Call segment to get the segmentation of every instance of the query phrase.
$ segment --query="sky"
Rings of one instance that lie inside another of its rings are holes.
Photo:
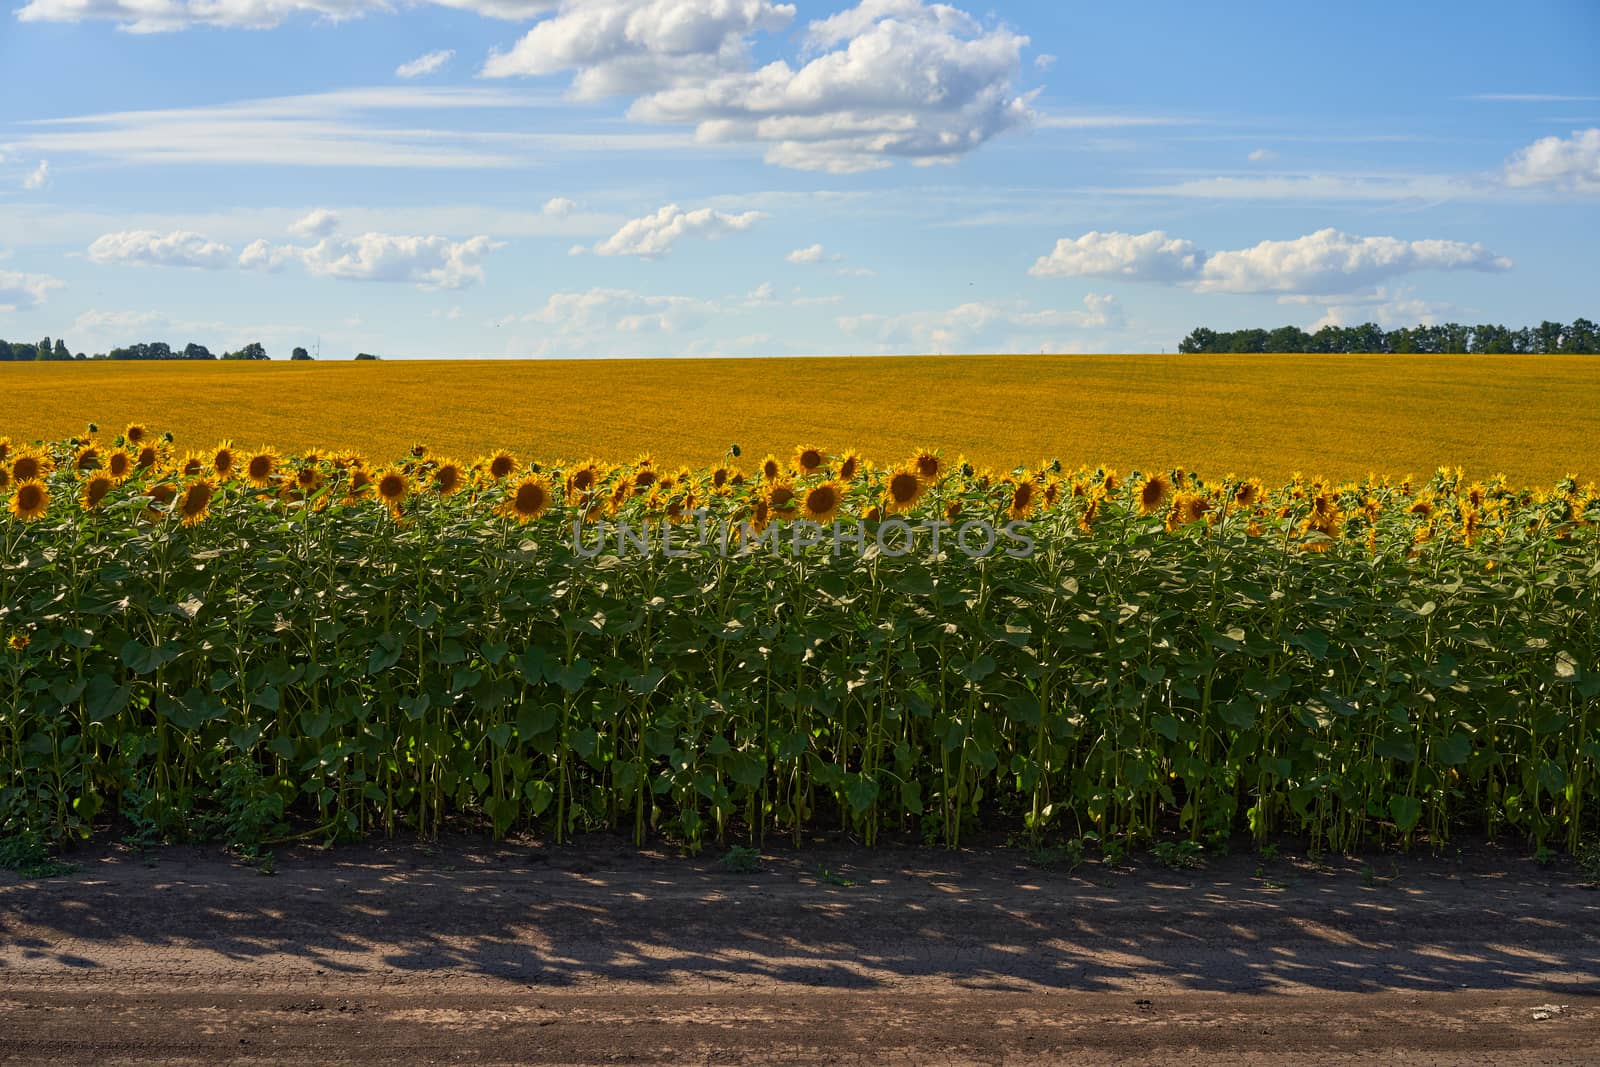
[[[90,354],[135,341],[199,342],[219,351],[259,340],[279,359],[300,344],[327,358],[471,358],[1171,351],[1192,327],[1503,322],[1600,318],[1596,239],[1600,234],[1600,4],[1573,2],[1231,3],[1002,0],[984,8],[909,0],[395,0],[6,0],[0,40],[0,338],[33,341],[48,335]]]

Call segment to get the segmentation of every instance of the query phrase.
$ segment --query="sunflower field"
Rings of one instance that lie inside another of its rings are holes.
[[[555,837],[607,826],[688,846],[839,827],[869,843],[885,833],[950,844],[991,829],[1129,843],[1173,834],[1197,841],[1292,836],[1328,850],[1501,832],[1576,849],[1598,826],[1593,793],[1600,750],[1600,493],[1569,478],[1536,490],[1440,470],[1424,478],[1338,482],[1298,476],[1270,487],[1248,477],[1039,464],[993,472],[931,449],[882,467],[853,452],[804,447],[754,463],[734,450],[714,469],[673,469],[651,460],[533,463],[504,451],[461,462],[421,448],[382,466],[345,452],[179,447],[171,436],[132,426],[51,443],[0,445],[0,834],[64,841],[116,823],[166,837],[217,835],[251,819],[277,837],[437,831],[452,822]],[[1010,551],[970,552],[965,528],[1026,530]],[[667,535],[648,552],[602,535],[623,525]]]

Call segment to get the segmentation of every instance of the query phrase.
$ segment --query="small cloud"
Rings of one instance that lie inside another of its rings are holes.
[[[37,190],[45,187],[49,181],[50,166],[48,160],[41,159],[38,165],[23,181],[23,188],[30,191]]]
[[[667,254],[680,239],[692,235],[713,241],[729,234],[746,230],[769,216],[757,210],[734,214],[707,208],[685,211],[676,204],[668,204],[655,213],[628,221],[612,236],[594,245],[592,251],[601,256],[631,255],[646,258],[654,258]]]
[[[1271,161],[1277,159],[1277,153],[1271,149],[1263,148],[1259,148],[1250,152],[1246,158],[1251,162],[1258,163]]]
[[[587,254],[589,250],[587,246],[580,244],[569,247],[568,255],[572,257],[579,257]]]
[[[322,238],[330,235],[337,230],[340,223],[338,215],[331,210],[319,208],[308,213],[289,226],[289,231],[295,235],[307,238]]]
[[[556,197],[547,201],[544,205],[542,211],[544,215],[552,217],[561,217],[571,214],[578,206],[576,202],[564,197]]]
[[[771,282],[764,282],[746,295],[746,302],[750,304],[767,304],[775,301],[775,288]]]
[[[1035,67],[1041,71],[1049,70],[1057,61],[1058,57],[1052,54],[1047,53],[1043,53],[1035,57],[1034,63]]]
[[[824,257],[824,246],[818,243],[802,248],[796,249],[787,254],[786,261],[795,264],[815,264],[821,262]]]
[[[394,72],[398,78],[411,79],[435,73],[448,64],[455,54],[454,50],[439,50],[424,55],[398,66]]]

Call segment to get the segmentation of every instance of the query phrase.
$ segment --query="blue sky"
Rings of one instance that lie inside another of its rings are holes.
[[[340,359],[364,349],[390,358],[1170,350],[1192,326],[1594,319],[1600,215],[1600,9],[1591,3],[1229,4],[1009,2],[980,7],[907,0],[475,0],[380,4],[364,0],[12,0],[0,36],[0,338],[64,337],[76,352],[145,339],[228,347],[259,339],[278,357],[299,343]]]

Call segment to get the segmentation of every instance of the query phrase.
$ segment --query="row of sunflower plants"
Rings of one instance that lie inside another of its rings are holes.
[[[1505,832],[1576,848],[1597,824],[1590,796],[1600,760],[1600,494],[1571,480],[1533,491],[1442,470],[1425,479],[1293,480],[1271,489],[1250,478],[1037,465],[997,473],[930,450],[881,468],[854,452],[805,447],[742,469],[736,450],[712,469],[665,469],[652,461],[525,463],[507,451],[462,463],[422,449],[382,466],[350,453],[178,448],[172,438],[137,427],[0,451],[0,836],[83,837],[119,818],[169,838],[211,834],[237,810],[278,815],[277,834],[437,833],[450,819],[557,837],[603,826],[699,844],[837,827],[870,843],[886,831],[954,844],[989,827],[1130,842],[1176,832],[1193,840],[1294,835],[1322,849]]]

